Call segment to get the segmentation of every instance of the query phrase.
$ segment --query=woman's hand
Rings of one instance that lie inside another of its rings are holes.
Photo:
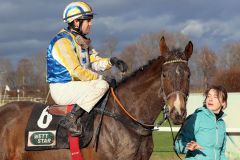
[[[192,142],[187,143],[186,148],[191,151],[193,151],[197,149],[204,149],[204,148],[194,141],[190,141]]]

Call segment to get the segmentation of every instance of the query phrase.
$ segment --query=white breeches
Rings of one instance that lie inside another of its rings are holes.
[[[104,80],[96,79],[98,80],[84,81],[73,81],[65,83],[52,83],[48,86],[50,86],[50,92],[53,99],[57,104],[62,105],[77,104],[83,109],[88,112],[90,112],[95,105],[102,97],[105,94],[109,87],[109,84]]]

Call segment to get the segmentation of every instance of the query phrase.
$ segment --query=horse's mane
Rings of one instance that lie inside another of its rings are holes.
[[[162,63],[159,65],[162,65],[164,61],[164,58],[161,56],[159,56],[156,58],[148,61],[147,64],[144,65],[139,67],[139,68],[134,71],[129,75],[125,77],[119,82],[118,82],[117,86],[122,85],[120,84],[124,83],[130,79],[135,77],[138,73],[143,71],[147,69],[146,68],[150,67],[154,62],[159,61],[161,61],[158,63]]]

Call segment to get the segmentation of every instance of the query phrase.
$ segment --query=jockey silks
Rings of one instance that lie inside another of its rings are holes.
[[[81,65],[85,68],[89,68],[90,66],[88,65],[90,65],[89,61],[89,57],[88,52],[86,49],[82,49],[82,51],[80,57],[80,61]]]
[[[109,58],[103,58],[99,57],[96,53],[92,54],[89,49],[80,48],[82,47],[76,43],[75,37],[70,31],[66,29],[62,29],[51,41],[47,50],[47,81],[50,83],[65,83],[71,81],[79,80],[84,81],[89,80],[93,80],[98,78],[98,74],[90,69],[98,71],[102,71],[107,69],[111,67],[111,63],[109,62]]]

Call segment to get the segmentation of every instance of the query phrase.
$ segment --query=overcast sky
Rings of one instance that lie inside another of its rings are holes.
[[[150,0],[146,1],[140,0],[87,0],[97,14],[94,20],[92,30],[91,37],[94,41],[96,48],[100,46],[101,42],[108,37],[115,37],[119,42],[119,51],[131,43],[134,43],[141,35],[154,32],[158,32],[162,30],[173,32],[180,32],[185,34],[199,47],[207,45],[215,50],[220,50],[225,43],[239,41],[240,37],[240,19],[239,14],[240,0]],[[62,0],[0,0],[0,58],[7,58],[14,60],[32,56],[39,52],[45,52],[48,45],[52,37],[62,28],[67,26],[62,21],[62,13],[66,5],[72,1]]]

